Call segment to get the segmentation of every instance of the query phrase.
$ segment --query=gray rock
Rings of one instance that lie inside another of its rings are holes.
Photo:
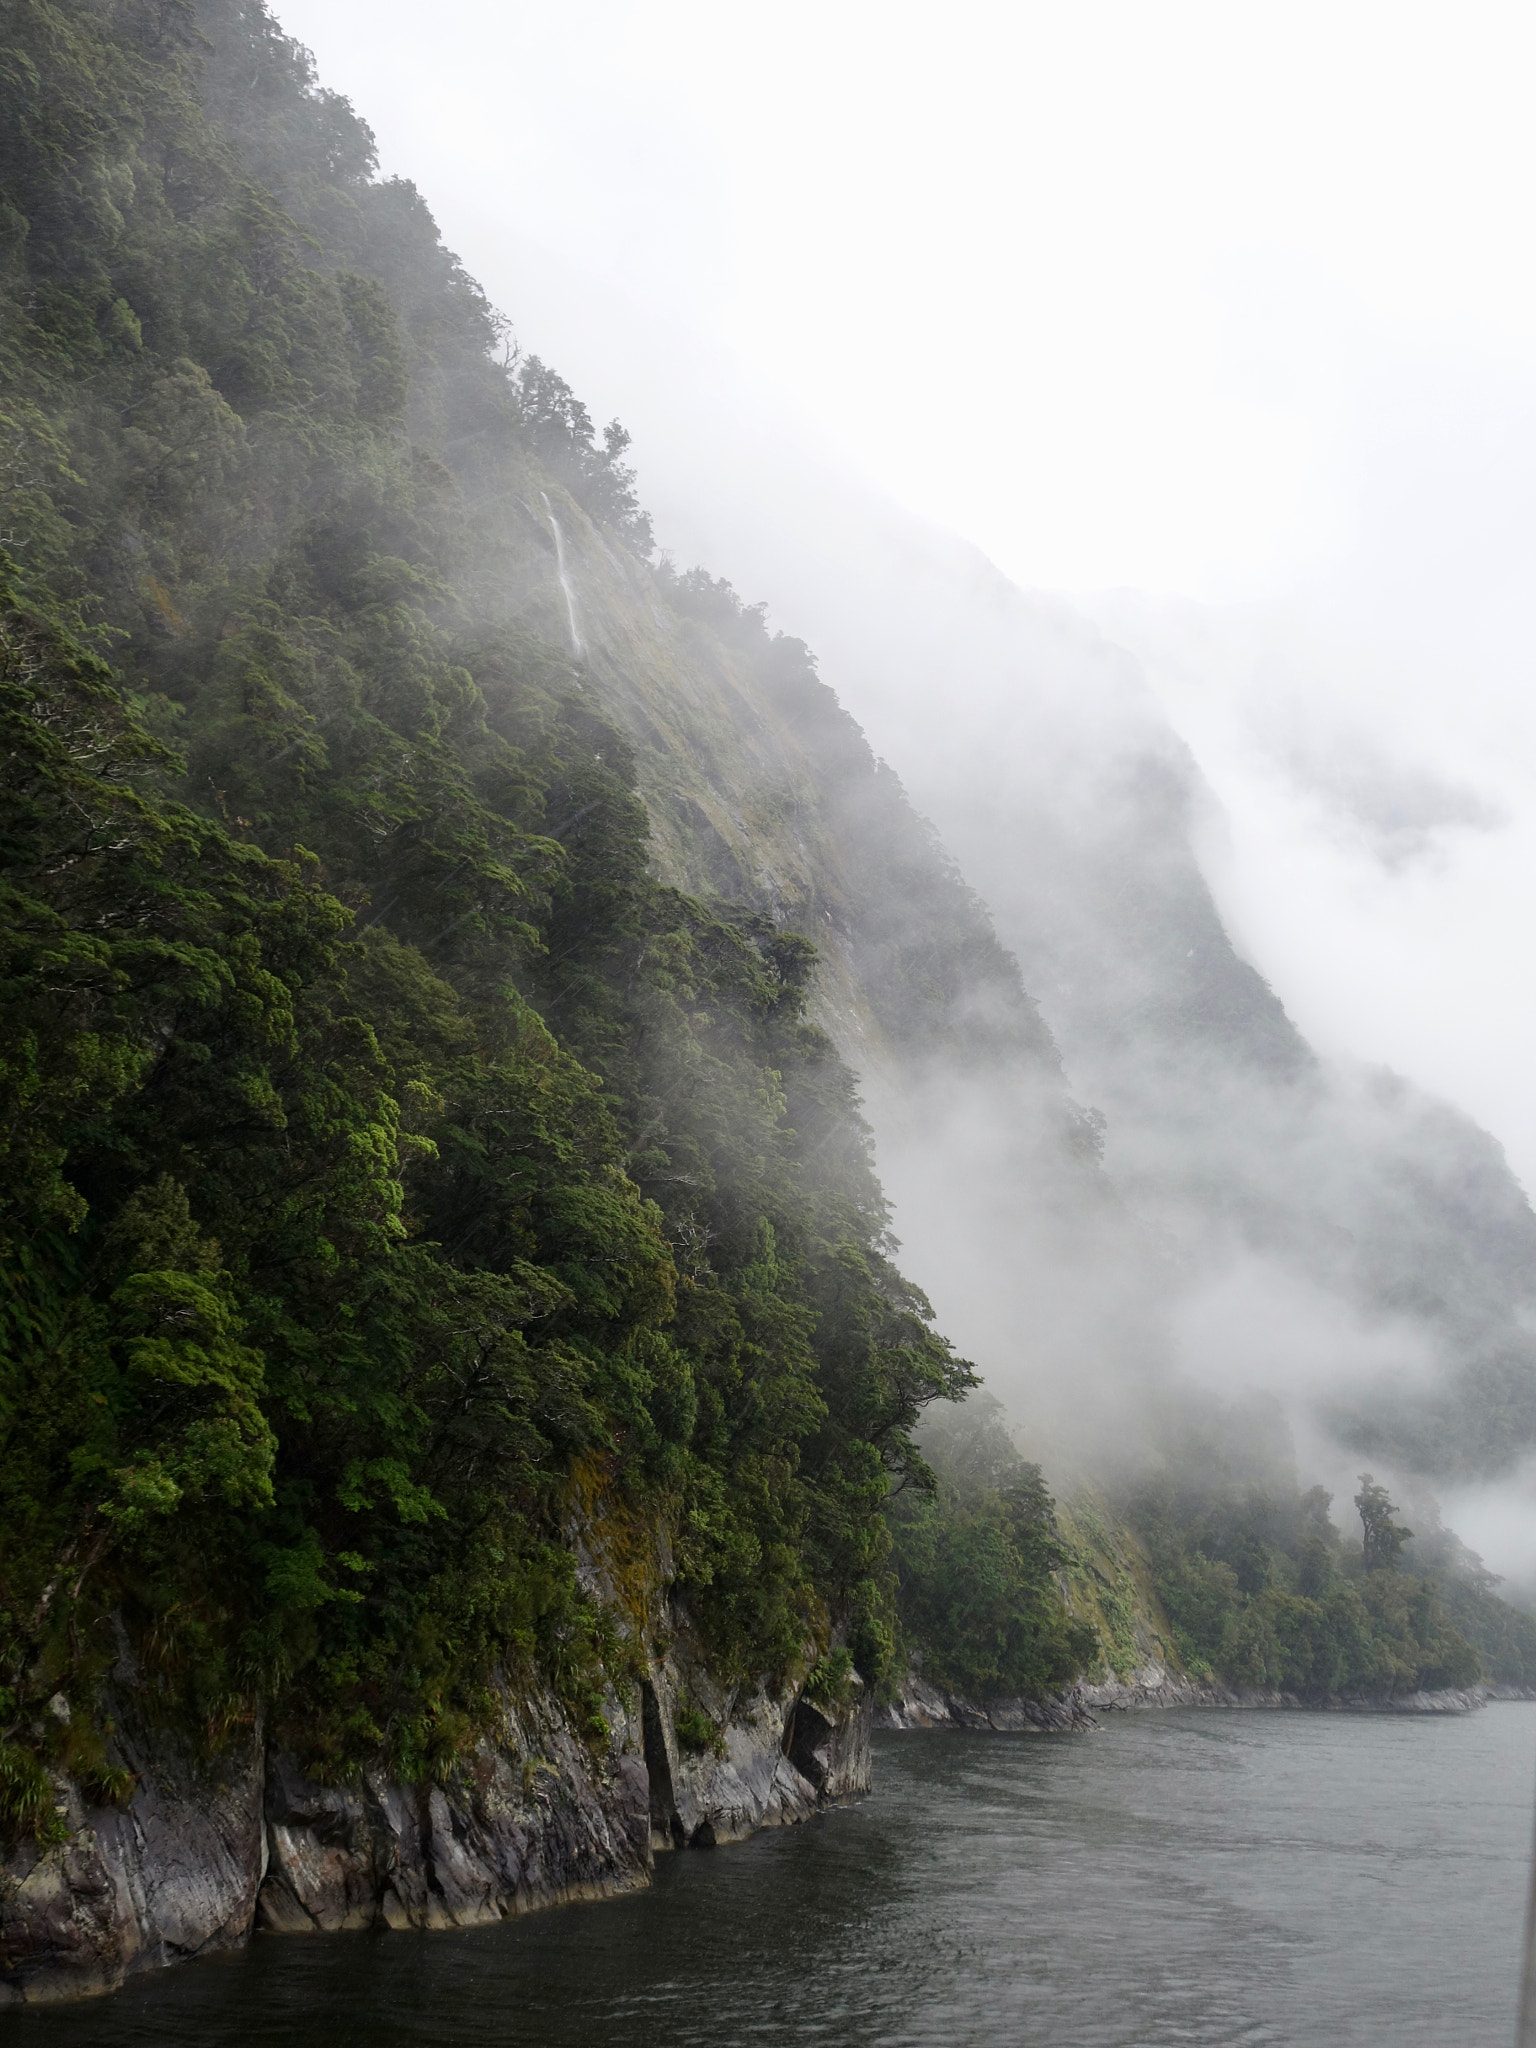
[[[1035,1700],[1008,1698],[979,1703],[943,1691],[912,1672],[893,1701],[880,1710],[875,1723],[887,1729],[905,1730],[956,1726],[979,1730],[1013,1733],[1071,1732],[1094,1728],[1097,1724],[1088,1706],[1087,1689],[1080,1686],[1061,1696]]]
[[[849,1706],[813,1706],[790,1688],[723,1689],[683,1614],[631,1703],[610,1695],[604,1709],[611,1737],[598,1749],[583,1742],[551,1693],[502,1688],[499,1722],[442,1781],[410,1787],[372,1770],[357,1785],[319,1785],[253,1727],[215,1757],[196,1756],[186,1737],[135,1717],[133,1685],[110,1704],[120,1724],[113,1757],[136,1772],[135,1795],[125,1812],[88,1808],[77,1785],[59,1779],[59,1807],[69,1838],[57,1847],[22,1847],[0,1863],[0,2004],[69,1998],[114,1989],[133,1973],[243,1942],[255,1923],[276,1932],[471,1927],[565,1900],[603,1896],[648,1883],[655,1850],[730,1842],[764,1826],[792,1824],[870,1787],[870,1713],[858,1685]],[[716,1738],[703,1752],[679,1745],[675,1718],[684,1701],[715,1722]]]
[[[324,1788],[303,1777],[290,1758],[275,1753],[269,1761],[265,1801],[268,1865],[258,1907],[259,1923],[277,1932],[340,1931],[374,1926],[424,1929],[483,1925],[542,1905],[622,1891],[648,1882],[651,1854],[648,1776],[622,1712],[605,1754],[599,1757],[576,1739],[552,1697],[537,1694],[515,1706],[505,1698],[501,1727],[441,1783],[408,1788],[372,1771],[358,1787]]]
[[[253,1727],[210,1756],[197,1756],[185,1738],[142,1719],[130,1693],[109,1700],[116,1726],[108,1754],[136,1774],[134,1797],[125,1812],[90,1806],[75,1784],[60,1776],[58,1806],[70,1836],[58,1846],[23,1845],[0,1866],[0,2004],[72,1998],[117,1988],[130,1974],[240,1943],[249,1932],[263,1870],[261,1730]]]
[[[824,1806],[867,1792],[872,1780],[871,1713],[855,1673],[852,1702],[843,1706],[814,1706],[789,1687],[776,1692],[762,1686],[730,1693],[719,1685],[685,1614],[679,1614],[665,1657],[654,1662],[645,1690],[647,1759],[653,1791],[652,1842],[657,1849],[689,1845],[710,1846],[743,1838],[763,1826],[791,1824]],[[719,1734],[714,1748],[687,1750],[676,1739],[677,1714],[684,1703],[713,1722]]]

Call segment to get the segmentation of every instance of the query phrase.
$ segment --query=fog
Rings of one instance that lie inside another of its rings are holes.
[[[1527,118],[1533,29],[1513,5],[1469,6],[1447,24],[1376,4],[1235,10],[1212,4],[911,8],[787,5],[767,17],[680,1],[587,0],[555,11],[452,0],[422,25],[398,0],[291,0],[279,13],[377,129],[384,171],[412,177],[524,346],[556,364],[599,417],[622,416],[661,543],[681,565],[701,561],[801,637],[984,896],[1063,1048],[1071,1090],[1107,1116],[1106,1165],[1124,1206],[1093,1217],[1009,1162],[983,1077],[940,1076],[926,1096],[869,1095],[908,1260],[953,1332],[1025,1418],[1060,1434],[1074,1408],[1131,1428],[1136,1390],[1171,1373],[1228,1395],[1263,1388],[1280,1398],[1308,1472],[1342,1487],[1374,1430],[1378,1466],[1435,1486],[1456,1526],[1501,1569],[1536,1574],[1530,1460],[1520,1440],[1439,1447],[1469,1411],[1465,1361],[1511,1357],[1532,1317],[1529,1217],[1499,1158],[1536,1183],[1536,968],[1524,939],[1536,910],[1536,698],[1529,688],[1536,455],[1536,135]]]

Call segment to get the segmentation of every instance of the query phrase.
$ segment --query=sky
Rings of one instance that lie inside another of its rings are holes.
[[[278,15],[376,129],[383,169],[419,183],[451,242],[532,351],[554,361],[599,417],[622,416],[661,542],[726,574],[792,632],[798,624],[766,533],[825,486],[960,535],[1026,588],[1067,594],[1136,653],[1219,797],[1202,855],[1234,934],[1322,1050],[1390,1064],[1483,1120],[1536,1189],[1536,696],[1531,675],[1536,519],[1536,13],[1501,0],[1444,5],[1228,0],[955,0],[943,10],[861,0],[782,0],[773,9],[690,0],[444,0],[429,14],[400,0],[279,0]],[[881,752],[880,707],[855,703]]]

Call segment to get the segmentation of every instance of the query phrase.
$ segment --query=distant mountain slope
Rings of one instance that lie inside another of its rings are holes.
[[[1213,800],[1131,657],[1064,604],[1019,592],[964,546],[828,488],[800,522],[763,537],[749,518],[731,536],[770,590],[807,622],[844,697],[879,729],[913,794],[986,902],[1059,1044],[1073,1093],[1105,1113],[1107,1168],[1163,1257],[1141,1298],[1150,1329],[1248,1261],[1303,1285],[1331,1335],[1297,1328],[1295,1365],[1287,1375],[1282,1328],[1262,1287],[1230,1330],[1229,1385],[1275,1387],[1352,1451],[1446,1483],[1511,1470],[1536,1444],[1536,1217],[1496,1143],[1463,1114],[1384,1072],[1346,1072],[1317,1058],[1258,971],[1235,950],[1202,873],[1196,845]],[[887,1145],[887,1174],[910,1242],[927,1250],[926,1202],[946,1248],[989,1229],[992,1204],[965,1205],[975,1175],[955,1174],[938,1204],[930,1169]],[[1038,1398],[1029,1361],[1003,1363],[995,1347],[1009,1319],[1006,1281],[994,1283],[992,1316],[969,1281],[956,1307],[935,1289],[962,1341],[1010,1383],[1025,1414]],[[1169,1355],[1165,1341],[1124,1339],[1139,1358]],[[1088,1265],[1080,1285],[1112,1284],[1112,1273]]]
[[[1169,1231],[1196,1267],[1241,1250],[1275,1262],[1333,1296],[1357,1328],[1398,1330],[1400,1360],[1356,1364],[1344,1328],[1336,1380],[1309,1389],[1321,1415],[1360,1454],[1445,1480],[1506,1471],[1536,1443],[1536,1218],[1495,1142],[1467,1117],[1388,1074],[1339,1070],[1315,1058],[1260,975],[1234,951],[1201,874],[1192,839],[1208,797],[1192,761],[1143,701],[1132,717],[1078,700],[1078,723],[1054,723],[1056,762],[1051,769],[1021,689],[1008,775],[983,795],[981,759],[967,763],[965,807],[935,805],[1026,968],[1060,1041],[1075,1085],[1107,1112],[1111,1171],[1141,1212]],[[1042,648],[1037,639],[1025,661],[1083,664],[1072,643]]]

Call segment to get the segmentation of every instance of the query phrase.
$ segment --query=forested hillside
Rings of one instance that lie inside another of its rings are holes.
[[[795,641],[714,578],[657,561],[616,422],[601,433],[552,369],[520,353],[407,184],[376,180],[369,133],[254,0],[23,0],[0,70],[0,713],[5,720],[0,1087],[0,1805],[14,1833],[57,1837],[59,1773],[104,1806],[135,1795],[100,1702],[131,1679],[166,1723],[213,1747],[254,1729],[324,1785],[446,1777],[523,1685],[547,1687],[596,1756],[687,1618],[728,1701],[762,1683],[832,1705],[891,1680],[914,1648],[964,1687],[1048,1691],[1116,1648],[1069,1606],[1076,1554],[1038,1474],[1008,1444],[930,1472],[913,1438],[922,1410],[975,1384],[899,1267],[848,1056],[912,1081],[953,1060],[995,1077],[1015,1155],[1043,1177],[1062,1227],[1128,1230],[1099,1164],[1100,1124],[1069,1099],[1052,1042],[982,909]],[[1407,1623],[1414,1676],[1471,1669],[1426,1585]],[[1159,1551],[1164,1579],[1227,1589],[1202,1526]],[[678,1740],[722,1754],[729,1707],[678,1706]],[[1189,1657],[1223,1669],[1225,1638],[1188,1623]]]
[[[1234,1379],[1284,1391],[1355,1462],[1384,1463],[1441,1489],[1509,1475],[1536,1441],[1536,1216],[1497,1142],[1462,1112],[1393,1074],[1323,1057],[1311,1046],[1230,933],[1202,866],[1224,830],[1215,800],[1136,659],[1068,610],[948,563],[919,600],[887,622],[880,655],[913,791],[986,901],[1060,1048],[1072,1085],[1106,1114],[1106,1166],[1127,1202],[1172,1253],[1182,1302],[1226,1289],[1247,1315],[1231,1334]],[[1264,1327],[1307,1324],[1331,1354],[1328,1373],[1294,1373]],[[918,725],[935,675],[964,679],[979,710],[969,719]],[[980,1352],[978,1335],[948,1307],[959,1340]]]
[[[311,1771],[343,1779],[377,1758],[408,1779],[444,1767],[480,1729],[494,1672],[536,1671],[600,1740],[604,1692],[643,1667],[647,1645],[577,1578],[573,1502],[650,1526],[721,1671],[794,1677],[838,1641],[874,1685],[892,1664],[896,1626],[883,1506],[893,1477],[925,1483],[911,1433],[922,1406],[972,1383],[895,1265],[851,1076],[806,1010],[818,927],[841,942],[828,991],[868,1034],[1009,1038],[1052,1070],[1051,1048],[979,911],[793,642],[773,638],[725,586],[656,568],[615,425],[601,439],[555,373],[521,358],[408,185],[375,182],[369,135],[258,6],[31,6],[6,57],[3,677],[6,725],[3,1601],[7,1812],[51,1826],[50,1758],[123,1795],[91,1708],[126,1639],[170,1711],[209,1729],[262,1714]],[[772,834],[678,799],[653,831],[614,712],[659,687],[672,690],[655,750],[683,784],[702,747],[784,750],[794,726],[815,728],[785,802],[825,812]],[[556,507],[604,559],[629,643],[605,649],[599,589],[583,635],[555,580]]]

